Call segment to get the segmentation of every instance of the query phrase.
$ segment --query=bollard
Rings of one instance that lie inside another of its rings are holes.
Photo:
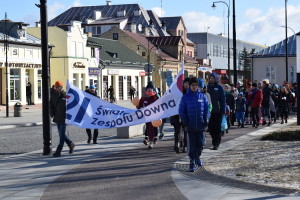
[[[22,115],[22,107],[21,103],[17,102],[14,106],[14,117],[21,117]]]

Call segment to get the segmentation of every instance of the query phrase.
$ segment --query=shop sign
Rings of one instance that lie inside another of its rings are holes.
[[[198,70],[201,71],[212,71],[211,68],[203,67],[199,67]]]
[[[22,63],[8,63],[8,67],[13,68],[42,68],[42,65],[40,64]],[[0,62],[0,67],[5,67],[5,63],[4,62]]]
[[[74,68],[85,68],[85,65],[81,62],[75,62],[73,65]]]
[[[108,72],[109,75],[119,75],[120,74],[120,70],[118,69],[109,69]]]
[[[100,73],[100,69],[98,68],[88,68],[89,70],[89,75],[99,75]]]

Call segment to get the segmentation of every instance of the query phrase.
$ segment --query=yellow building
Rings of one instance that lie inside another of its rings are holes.
[[[76,86],[81,89],[84,89],[86,85],[89,85],[88,68],[93,60],[91,57],[91,48],[86,46],[87,42],[87,34],[84,33],[81,27],[81,22],[73,21],[71,26],[66,27],[66,30],[56,27],[48,27],[48,39],[50,43],[54,45],[54,46],[50,52],[50,84],[53,85],[58,80],[62,81],[65,88],[66,81],[69,80]],[[36,27],[32,28],[28,28],[28,32],[36,37],[40,37],[40,27]]]

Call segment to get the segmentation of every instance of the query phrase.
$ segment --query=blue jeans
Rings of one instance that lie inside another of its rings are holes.
[[[262,115],[265,121],[265,117],[267,117],[269,120],[270,122],[271,116],[270,111],[270,107],[262,107]]]
[[[72,142],[66,134],[65,135],[66,129],[66,124],[61,124],[57,123],[57,126],[60,139],[59,144],[57,148],[62,149],[64,144],[64,142],[66,142],[69,146]]]
[[[198,160],[204,148],[205,142],[205,134],[202,132],[188,132],[188,145],[189,147],[188,154],[191,160],[195,161],[197,158]]]
[[[240,124],[244,124],[245,118],[245,112],[236,112],[237,123],[238,122]]]

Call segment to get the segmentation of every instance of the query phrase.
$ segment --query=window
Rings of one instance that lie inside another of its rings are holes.
[[[75,58],[76,54],[76,43],[74,40],[71,44],[71,56],[74,56]]]
[[[95,58],[95,48],[92,47],[91,50],[91,57]]]
[[[13,100],[20,100],[21,89],[20,84],[20,69],[10,69],[10,99]]]
[[[113,40],[118,40],[118,33],[113,33]]]
[[[142,52],[142,56],[146,56],[146,52]]]
[[[272,83],[276,83],[276,70],[274,66],[268,66],[267,65],[266,70],[265,78],[269,80],[271,84]]]
[[[13,51],[13,55],[18,55],[18,49],[13,49],[12,53]]]
[[[295,81],[296,83],[296,70],[295,66],[290,66],[290,77],[289,78],[290,82],[294,83]]]
[[[83,43],[79,42],[77,44],[77,57],[83,57],[84,56],[83,53]]]

